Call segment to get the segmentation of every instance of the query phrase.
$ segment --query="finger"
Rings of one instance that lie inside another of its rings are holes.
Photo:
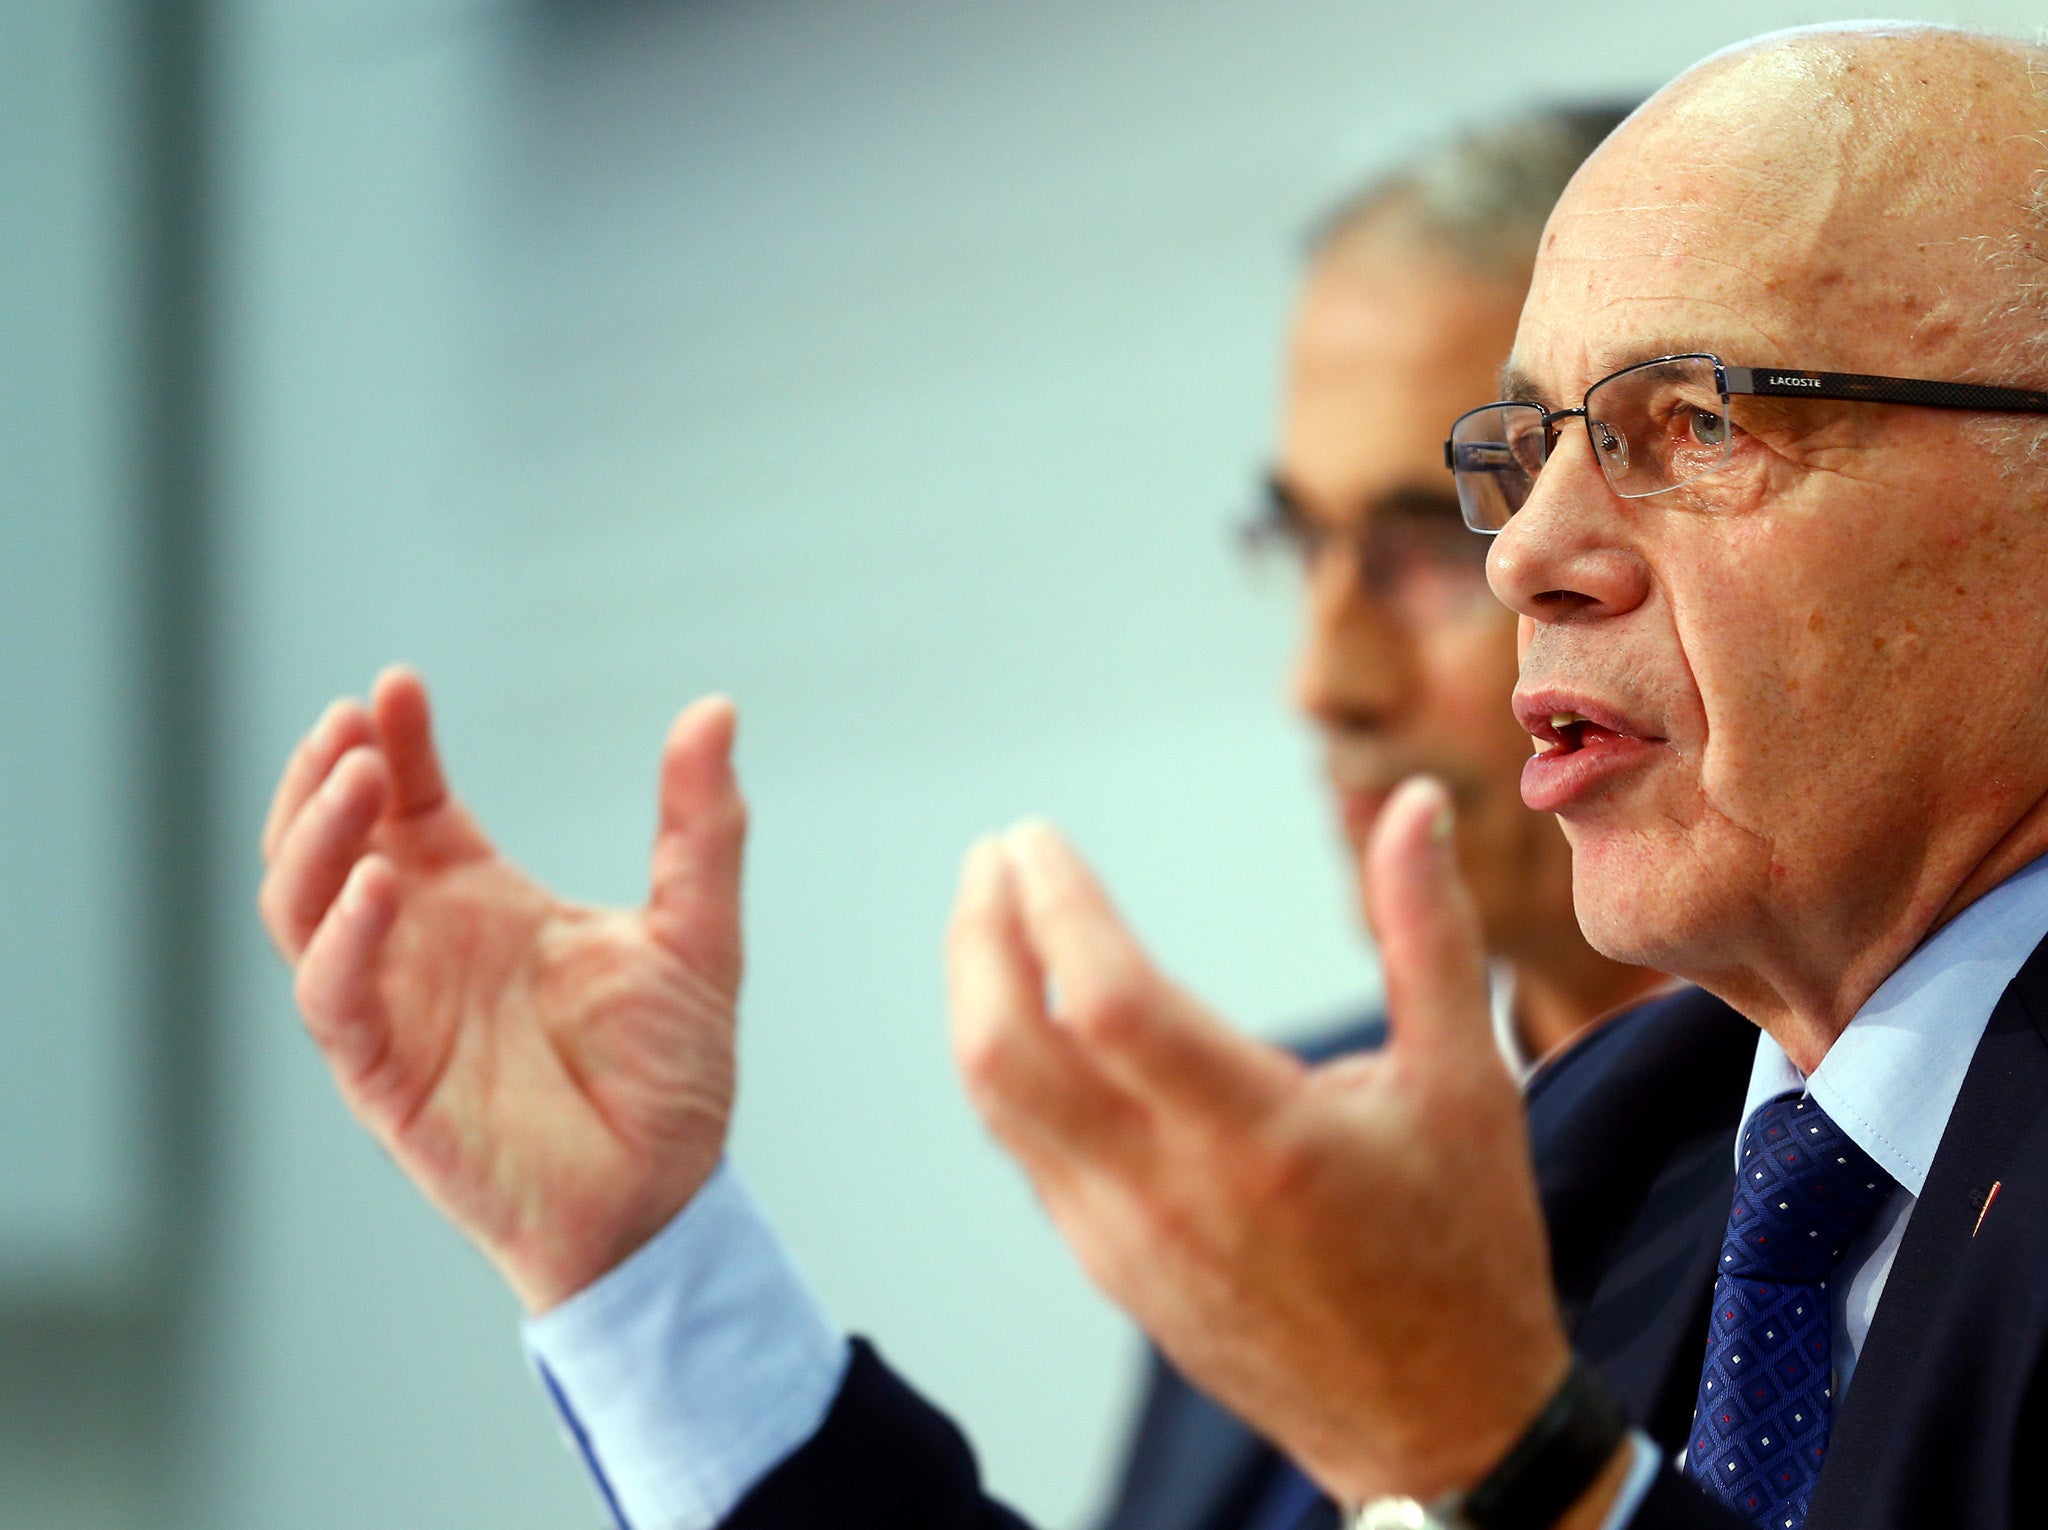
[[[1153,1100],[1240,1122],[1270,1108],[1299,1074],[1301,1067],[1285,1054],[1232,1032],[1156,972],[1086,864],[1048,824],[1027,823],[1010,832],[1005,842],[1015,865],[1023,933],[1038,953],[1059,996],[1058,1016],[1070,1025],[1085,1053],[1119,1085]]]
[[[266,863],[273,857],[287,827],[308,798],[319,787],[344,752],[373,740],[374,729],[368,713],[355,698],[341,698],[331,703],[293,751],[278,784],[262,831],[261,850]]]
[[[359,746],[346,752],[286,829],[259,891],[259,911],[268,930],[286,960],[297,961],[354,866],[364,853],[389,796],[388,774],[379,753],[372,746]]]
[[[399,911],[399,885],[393,865],[381,855],[370,854],[358,860],[308,945],[296,975],[295,995],[308,1030],[351,1099],[373,1108],[387,1084],[382,1078],[391,1050],[391,1027],[378,980],[378,962]]]
[[[1102,1166],[1132,1166],[1142,1153],[1145,1127],[1142,1109],[1116,1089],[1086,1060],[1069,1032],[1053,1023],[1045,1009],[1044,974],[1023,931],[1009,858],[1000,841],[992,838],[980,841],[968,852],[948,933],[946,966],[950,1038],[970,1098],[992,1131],[1037,1176],[1085,1161]]]
[[[676,718],[664,746],[659,787],[658,825],[652,856],[648,928],[656,940],[727,989],[737,987],[741,946],[739,901],[747,812],[730,759],[738,720],[731,700],[715,695],[696,701]]]
[[[1483,939],[1475,907],[1456,865],[1451,799],[1442,784],[1429,777],[1413,777],[1401,784],[1383,810],[1366,847],[1362,868],[1367,903],[1385,978],[1393,1044],[1440,1054],[1479,1050],[1494,1056]]]
[[[391,666],[378,675],[371,692],[370,711],[391,773],[392,787],[389,811],[397,819],[427,814],[442,806],[448,799],[446,779],[433,735],[430,707],[425,684],[417,672],[406,666]]]

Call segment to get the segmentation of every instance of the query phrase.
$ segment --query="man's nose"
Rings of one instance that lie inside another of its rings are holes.
[[[1323,726],[1379,726],[1404,706],[1413,681],[1414,658],[1411,637],[1404,622],[1366,588],[1354,559],[1333,551],[1314,564],[1306,584],[1303,634],[1293,670],[1291,688],[1295,706],[1307,718]]]
[[[1600,469],[1583,430],[1567,428],[1540,473],[1528,499],[1495,536],[1487,558],[1487,579],[1496,597],[1527,620],[1542,624],[1577,614],[1613,616],[1635,608],[1647,596],[1650,586],[1648,569],[1632,542],[1632,506],[1615,495]]]

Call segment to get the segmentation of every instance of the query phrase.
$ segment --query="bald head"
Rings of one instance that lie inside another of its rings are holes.
[[[1611,258],[1623,222],[1634,254],[1665,257],[1669,290],[1694,283],[1707,246],[1725,246],[1724,288],[1746,288],[1744,309],[1760,347],[1810,337],[1821,349],[1783,358],[1788,365],[1964,380],[2048,383],[2048,51],[2005,39],[1935,27],[1865,26],[1804,29],[1773,35],[1714,56],[1664,89],[1595,155],[1562,200],[1548,236],[1559,280],[1576,279],[1582,258]]]
[[[1725,444],[1718,467],[1647,498],[1620,498],[1603,474],[1590,429],[1568,428],[1489,555],[1493,590],[1524,617],[1523,710],[1601,719],[1588,757],[1537,766],[1574,847],[1574,899],[1588,934],[1605,952],[1699,979],[1775,1029],[1803,1066],[1929,929],[2048,846],[2048,614],[2038,592],[2048,561],[2048,473],[2028,469],[2048,419],[1813,397],[1730,397],[1677,385],[1645,398],[1640,451]],[[2041,225],[2048,156],[2048,60],[2038,48],[1946,29],[1868,26],[1777,34],[1707,60],[1654,97],[1593,156],[1568,189],[1547,229],[1513,352],[1516,379],[1533,399],[1561,409],[1613,371],[1659,356],[1710,351],[1731,366],[2048,387],[2048,242]]]

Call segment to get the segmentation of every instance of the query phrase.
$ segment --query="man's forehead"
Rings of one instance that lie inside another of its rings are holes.
[[[1512,359],[1512,382],[1546,399],[1568,399],[1621,365],[1674,351],[1710,350],[1735,363],[1928,376],[1971,365],[1973,338],[2001,295],[1986,249],[2001,244],[2015,217],[2013,190],[2039,169],[2040,139],[2014,130],[2039,121],[2013,105],[2028,89],[2007,45],[1919,27],[1810,34],[1713,61],[1668,87],[1600,149],[1565,193],[1546,233]]]
[[[1780,199],[1725,185],[1717,195],[1681,196],[1656,187],[1651,194],[1612,201],[1583,196],[1560,208],[1546,236],[1512,355],[1503,375],[1507,396],[1552,401],[1570,397],[1619,368],[1662,355],[1706,351],[1740,364],[1814,365],[1805,356],[1831,317],[1828,296],[1844,279],[1841,266],[1826,255],[1813,222],[1786,215]]]

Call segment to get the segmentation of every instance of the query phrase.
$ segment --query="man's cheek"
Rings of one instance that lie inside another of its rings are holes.
[[[1726,805],[1735,819],[1760,831],[1802,807],[1871,799],[1865,794],[1880,789],[1897,756],[1884,743],[1902,744],[1900,704],[1914,687],[1916,637],[1872,625],[1870,603],[1857,610],[1836,599],[1786,606],[1778,629],[1759,632],[1752,682],[1721,698],[1703,782],[1708,798]]]
[[[1773,839],[1794,830],[1797,800],[1815,780],[1816,765],[1800,731],[1801,720],[1795,710],[1764,695],[1728,702],[1709,713],[1708,736],[1696,762],[1697,816],[1717,819],[1742,833]]]
[[[1754,591],[1729,588],[1709,592],[1698,608],[1712,617],[1695,622],[1684,647],[1697,711],[1692,727],[1674,727],[1674,747],[1697,792],[1696,811],[1723,819],[1746,832],[1768,835],[1784,832],[1788,798],[1827,764],[1811,732],[1817,711],[1831,708],[1827,648],[1800,607],[1754,601]]]

